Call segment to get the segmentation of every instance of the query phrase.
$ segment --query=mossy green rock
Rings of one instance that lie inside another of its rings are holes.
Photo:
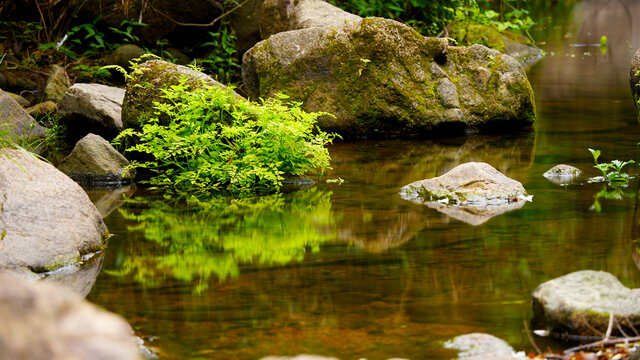
[[[609,324],[610,312],[615,315],[615,323],[629,333],[640,327],[640,289],[630,289],[623,285],[614,275],[599,271],[584,270],[571,273],[544,283],[538,286],[533,293],[533,298],[534,326],[546,329],[557,334],[588,335],[600,335],[606,332]],[[614,326],[612,335],[620,334],[618,329]]]
[[[533,92],[522,68],[515,59],[480,45],[467,48],[451,47],[446,39],[424,37],[410,27],[395,21],[381,18],[366,18],[358,22],[335,26],[317,27],[279,33],[257,44],[244,54],[242,71],[245,88],[252,99],[265,98],[281,92],[302,103],[306,111],[326,111],[336,117],[324,116],[319,121],[319,126],[326,131],[335,131],[344,136],[391,135],[406,135],[423,133],[450,127],[461,129],[466,127],[505,126],[519,127],[532,125],[535,118]]]
[[[157,60],[151,60],[140,64],[139,68],[140,72],[131,78],[128,82],[126,91],[123,102],[121,115],[124,129],[131,128],[141,130],[141,124],[145,123],[151,118],[156,117],[154,106],[155,102],[162,103],[165,101],[162,97],[162,89],[166,89],[173,85],[178,85],[182,79],[187,79],[186,84],[188,88],[194,89],[200,87],[204,83],[210,85],[224,87],[224,86],[206,74],[185,66],[173,64],[165,61]]]

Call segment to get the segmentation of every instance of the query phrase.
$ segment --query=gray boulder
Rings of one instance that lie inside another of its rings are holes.
[[[521,183],[507,177],[488,164],[484,163],[471,162],[459,165],[443,175],[438,177],[414,182],[403,187],[400,192],[402,198],[419,204],[423,204],[435,209],[451,217],[475,226],[484,223],[494,216],[523,207],[526,201],[530,199]]]
[[[489,334],[481,333],[472,333],[470,334],[460,335],[445,343],[446,348],[454,349],[459,351],[458,360],[508,360],[523,359],[524,355],[518,357],[512,347],[505,341]]]
[[[630,86],[635,108],[639,121],[640,121],[639,103],[640,99],[640,48],[635,53],[632,60],[630,70]]]
[[[52,65],[51,73],[47,81],[44,92],[44,97],[45,101],[52,101],[56,103],[60,102],[68,89],[72,86],[69,78],[64,68],[57,65]]]
[[[556,184],[560,185],[564,185],[573,183],[577,180],[581,173],[581,170],[575,167],[568,165],[564,164],[560,164],[553,167],[543,174],[543,176],[551,181]]]
[[[262,5],[261,28],[260,28],[262,39],[266,39],[271,35],[286,31],[326,26],[341,26],[348,22],[359,22],[362,18],[359,16],[349,13],[322,0],[265,0]]]
[[[113,139],[122,129],[121,109],[125,91],[122,89],[99,84],[76,83],[66,92],[59,105],[59,113],[62,123],[66,124],[69,133],[72,139],[78,139],[89,133],[94,133],[102,136],[107,139]]]
[[[26,268],[37,273],[54,270],[80,262],[82,256],[103,250],[108,234],[99,212],[91,202],[81,187],[51,165],[22,150],[3,148],[0,152],[0,229],[2,247],[0,247],[0,269],[9,269]]]
[[[189,79],[186,83],[187,87],[193,89],[199,87],[204,83],[208,85],[224,87],[224,86],[206,74],[185,66],[173,64],[165,61],[157,60],[152,60],[144,62],[140,66],[141,72],[135,79],[131,79],[128,84],[128,89],[124,97],[122,109],[122,119],[124,128],[131,128],[139,130],[142,124],[149,120],[151,117],[155,117],[154,111],[154,102],[161,103],[165,101],[161,96],[163,91],[161,90],[180,83],[183,78]]]
[[[407,200],[423,202],[435,202],[439,201],[443,203],[483,207],[488,206],[506,205],[510,203],[524,200],[528,195],[520,182],[509,178],[504,175],[490,165],[485,163],[471,162],[459,165],[443,175],[430,179],[416,181],[403,187],[400,193],[403,198]]]
[[[602,334],[606,332],[609,323],[610,313],[614,313],[616,323],[622,327],[627,333],[633,333],[632,327],[640,328],[640,289],[630,289],[621,284],[615,276],[605,272],[585,270],[571,273],[544,283],[538,286],[533,293],[533,310],[534,314],[533,325],[540,329],[545,329],[558,334],[585,335],[598,335],[594,329]],[[614,327],[612,335],[618,334],[618,330]]]
[[[119,185],[129,183],[135,178],[135,169],[126,169],[130,164],[126,158],[111,146],[111,144],[101,137],[94,134],[89,134],[77,142],[70,155],[63,159],[57,168],[82,186],[108,186]]]
[[[62,288],[49,284],[21,279],[5,273],[0,273],[0,313],[2,324],[0,328],[0,358],[6,359],[53,360],[71,359],[132,360],[141,358],[136,346],[131,327],[120,317],[101,309],[85,300],[79,295]]]
[[[44,136],[45,134],[45,128],[36,123],[34,119],[26,112],[24,108],[20,105],[9,95],[0,89],[0,131],[8,129],[10,132],[13,140],[19,143],[25,141],[27,142],[35,140]]]
[[[306,111],[326,111],[336,117],[324,116],[319,119],[319,125],[323,130],[337,132],[344,136],[391,135],[405,135],[442,130],[498,126],[503,127],[531,126],[535,118],[533,93],[524,71],[515,59],[477,44],[468,48],[449,46],[447,39],[424,37],[410,27],[395,21],[381,18],[365,18],[358,22],[334,26],[316,27],[279,33],[257,44],[244,54],[242,73],[245,88],[252,99],[267,98],[281,92],[290,96],[291,100],[302,101]]]
[[[128,69],[130,68],[130,63],[132,60],[140,58],[142,55],[147,54],[145,50],[138,46],[133,44],[125,44],[118,47],[107,57],[106,62],[109,65],[117,65],[123,68]]]

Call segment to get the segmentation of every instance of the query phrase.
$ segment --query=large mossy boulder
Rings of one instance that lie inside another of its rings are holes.
[[[274,34],[286,31],[326,26],[341,26],[348,22],[355,23],[363,19],[359,16],[349,13],[322,0],[265,0],[262,5],[261,26],[260,30],[262,39],[266,39],[270,36]]]
[[[0,148],[0,244],[0,269],[27,269],[36,273],[49,271],[80,262],[82,256],[103,250],[107,237],[107,230],[100,214],[81,187],[57,169],[23,150]]]
[[[9,131],[13,141],[20,143],[24,141],[30,142],[42,137],[45,135],[45,128],[36,123],[34,119],[29,115],[23,107],[19,104],[8,94],[0,89],[0,132]]]
[[[168,88],[173,85],[177,85],[184,81],[187,90],[199,88],[203,83],[207,85],[225,87],[209,76],[201,72],[185,66],[173,64],[162,60],[149,60],[139,65],[136,74],[128,81],[122,107],[122,116],[123,126],[125,129],[130,128],[140,130],[142,124],[146,123],[150,118],[157,117],[154,103],[162,103],[166,101],[162,96],[163,94],[162,90]]]
[[[346,137],[354,136],[379,135],[383,136],[419,134],[453,127],[457,129],[496,126],[501,128],[531,126],[535,118],[533,93],[524,71],[515,59],[480,45],[469,47],[451,47],[446,39],[424,37],[410,27],[395,21],[381,18],[366,18],[358,22],[335,26],[317,27],[279,33],[257,44],[244,54],[242,74],[245,88],[251,98],[266,98],[282,92],[293,100],[304,102],[304,109],[308,111],[326,111],[336,117],[324,116],[319,121],[319,126],[326,131],[335,131]]]
[[[89,134],[77,142],[71,153],[60,162],[58,169],[83,186],[110,186],[126,184],[132,182],[135,177],[135,169],[127,169],[130,164],[126,158],[111,146],[111,144],[101,137],[94,134]]]
[[[640,328],[640,289],[630,289],[623,285],[614,275],[599,271],[584,270],[571,273],[544,283],[538,286],[533,293],[533,307],[534,317],[532,321],[535,327],[544,328],[556,334],[566,334],[588,336],[596,336],[606,332],[609,324],[610,314],[614,314],[615,323],[627,333],[633,333],[634,329]],[[618,328],[614,326],[612,335],[619,334]]]
[[[131,328],[122,318],[99,308],[83,299],[80,295],[63,288],[49,284],[27,280],[4,273],[0,273],[0,317],[2,321],[0,328],[0,359],[56,360],[79,359],[125,360],[141,359]]]

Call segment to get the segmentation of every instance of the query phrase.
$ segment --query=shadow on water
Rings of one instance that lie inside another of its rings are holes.
[[[255,359],[268,355],[320,354],[344,358],[385,359],[395,357],[414,359],[451,359],[454,353],[441,348],[441,342],[459,334],[475,331],[489,332],[510,342],[516,349],[533,350],[522,327],[531,314],[530,294],[538,284],[573,271],[588,269],[612,272],[627,286],[640,286],[640,275],[635,263],[638,220],[637,178],[617,195],[601,184],[590,184],[583,180],[597,174],[587,148],[602,149],[601,160],[640,158],[636,144],[640,139],[627,79],[631,48],[640,45],[635,23],[623,25],[626,10],[640,18],[640,7],[634,2],[581,1],[572,11],[571,19],[550,27],[544,50],[552,54],[530,69],[529,76],[536,95],[538,119],[535,132],[500,137],[483,135],[437,140],[399,140],[344,142],[331,146],[333,168],[326,177],[345,179],[342,184],[319,181],[316,187],[292,194],[254,199],[215,199],[200,205],[177,202],[138,191],[132,199],[104,219],[114,236],[104,258],[103,269],[88,299],[124,316],[138,333],[162,351],[161,358]],[[433,209],[400,199],[399,188],[413,181],[441,175],[462,162],[483,161],[522,183],[534,197],[532,203],[474,225]],[[559,187],[541,175],[559,162],[582,168],[585,176],[574,184]],[[602,34],[608,37],[606,50],[586,44],[599,43]],[[559,350],[563,344],[544,343]]]

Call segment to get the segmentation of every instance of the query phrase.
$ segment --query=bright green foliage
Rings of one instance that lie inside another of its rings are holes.
[[[625,162],[618,160],[613,160],[609,163],[603,163],[599,164],[598,161],[601,151],[589,148],[588,150],[590,151],[594,159],[594,167],[602,172],[602,178],[606,181],[611,185],[618,183],[627,184],[629,181],[629,174],[622,171],[623,168],[627,165],[635,163],[634,159]]]
[[[319,251],[321,243],[335,239],[336,233],[333,213],[331,209],[331,193],[313,188],[287,194],[276,194],[258,197],[242,198],[222,197],[216,196],[202,201],[192,197],[186,202],[182,200],[133,198],[127,202],[137,210],[119,209],[120,213],[133,224],[128,230],[141,232],[145,238],[135,246],[133,254],[127,257],[113,269],[106,270],[107,274],[121,277],[128,276],[148,287],[160,286],[168,279],[190,282],[197,281],[194,291],[199,292],[207,288],[210,279],[223,279],[240,275],[240,264],[282,265],[290,262],[304,260],[305,254]]]
[[[329,154],[325,147],[334,137],[315,128],[316,119],[324,113],[305,113],[299,103],[286,104],[283,97],[272,98],[259,104],[240,98],[232,89],[205,85],[189,90],[184,79],[180,84],[171,86],[163,91],[166,103],[155,103],[156,115],[170,118],[168,123],[160,122],[157,117],[144,124],[141,131],[130,129],[124,130],[117,139],[133,136],[139,143],[127,150],[150,154],[152,161],[133,164],[134,167],[152,170],[156,175],[148,182],[155,187],[172,188],[178,191],[198,192],[219,191],[244,192],[248,191],[267,192],[278,190],[285,174],[302,175],[312,172],[320,173],[329,166]]]
[[[237,57],[237,52],[235,44],[237,39],[235,34],[227,22],[223,22],[221,29],[216,32],[209,32],[211,40],[200,45],[201,48],[208,50],[208,54],[197,62],[207,70],[211,71],[216,74],[216,80],[225,84],[237,79],[240,67]]]

